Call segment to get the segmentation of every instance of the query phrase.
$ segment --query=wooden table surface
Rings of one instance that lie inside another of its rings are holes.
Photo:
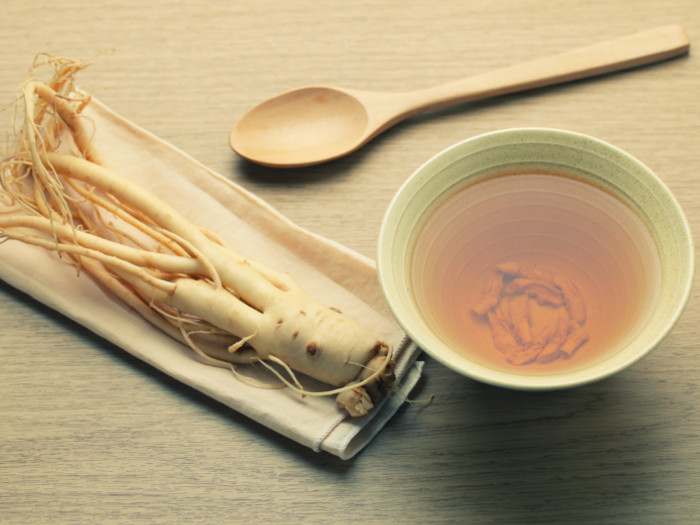
[[[0,287],[0,523],[462,523],[697,523],[700,518],[700,303],[695,293],[678,325],[655,352],[620,375],[589,386],[548,394],[519,393],[486,386],[459,376],[428,358],[417,396],[436,394],[431,406],[405,406],[363,453],[349,462],[307,450],[161,374],[1,282]],[[0,21],[0,106],[11,102],[37,52],[84,58],[104,53],[82,76],[80,84],[121,114],[182,149],[220,173],[256,193],[300,225],[374,257],[380,221],[393,194],[414,169],[441,149],[479,133],[517,126],[557,127],[591,134],[629,151],[657,172],[679,199],[695,232],[700,231],[700,63],[694,54],[650,67],[417,116],[386,133],[358,153],[326,165],[289,171],[254,166],[236,157],[227,144],[229,129],[247,108],[273,94],[309,83],[329,83],[361,88],[398,91],[419,88],[660,25],[679,22],[700,42],[700,11],[696,0],[603,0],[379,1],[279,0],[189,2],[116,0],[50,2],[35,0],[5,0]],[[2,113],[2,134],[10,129],[11,111]]]

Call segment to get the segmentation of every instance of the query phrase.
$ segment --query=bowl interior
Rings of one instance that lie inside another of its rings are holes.
[[[572,386],[600,379],[621,370],[654,348],[679,319],[691,291],[694,266],[692,239],[683,212],[664,184],[646,166],[622,151],[594,138],[575,133],[548,129],[514,129],[487,134],[464,141],[440,153],[417,170],[399,190],[386,212],[379,239],[378,268],[380,283],[393,314],[410,337],[429,354],[460,373],[488,383],[516,388],[545,389]],[[478,345],[478,331],[488,332],[488,327],[464,328],[465,341],[454,335],[459,329],[460,305],[452,298],[444,299],[457,284],[465,290],[465,304],[470,303],[469,290],[480,288],[490,265],[513,258],[526,261],[545,242],[554,247],[553,266],[562,265],[584,280],[594,274],[607,276],[604,287],[613,293],[592,299],[591,325],[601,326],[617,312],[626,311],[629,325],[610,336],[603,352],[579,361],[574,367],[500,366],[481,358],[468,347]],[[501,248],[497,260],[487,261],[483,244]],[[626,235],[634,227],[644,231],[645,235]],[[596,267],[599,261],[608,257],[611,264]],[[539,191],[530,189],[548,182]],[[626,294],[625,303],[614,303]],[[628,312],[630,304],[636,313]]]

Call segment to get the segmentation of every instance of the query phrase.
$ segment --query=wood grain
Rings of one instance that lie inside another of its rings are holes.
[[[418,397],[436,394],[433,404],[407,406],[353,462],[310,452],[175,382],[6,285],[0,285],[0,523],[276,523],[282,519],[292,523],[696,523],[699,518],[700,424],[700,366],[698,358],[700,307],[695,293],[678,325],[653,354],[614,378],[586,387],[550,394],[527,394],[494,388],[461,378],[428,358]],[[700,13],[694,0],[589,1],[411,2],[411,10],[395,0],[259,2],[71,1],[59,5],[41,0],[8,0],[0,20],[0,105],[11,102],[37,52],[86,57],[104,52],[84,74],[80,83],[112,108],[264,198],[297,223],[373,257],[381,218],[394,192],[412,171],[439,150],[478,133],[516,126],[558,127],[591,134],[625,149],[654,169],[677,196],[694,231],[700,231],[699,69],[692,47],[689,56],[636,70],[442,110],[405,121],[350,157],[315,167],[285,171],[256,167],[235,157],[226,143],[231,126],[246,109],[274,93],[306,84],[324,82],[366,89],[407,90],[421,88],[663,24],[684,24],[692,40],[700,34]],[[10,129],[11,111],[2,113],[3,133]]]

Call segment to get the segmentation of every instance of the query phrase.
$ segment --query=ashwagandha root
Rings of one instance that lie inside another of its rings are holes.
[[[82,114],[91,97],[75,89],[74,77],[85,65],[81,61],[45,56],[44,63],[54,68],[53,78],[46,83],[35,80],[32,73],[23,85],[20,101],[25,113],[13,150],[0,164],[0,241],[19,241],[55,252],[66,262],[95,279],[103,288],[174,339],[191,348],[198,359],[207,364],[231,369],[236,377],[243,377],[237,366],[257,363],[269,369],[280,383],[304,396],[335,395],[338,404],[352,416],[364,416],[393,386],[393,363],[391,349],[365,328],[334,309],[326,307],[307,294],[291,276],[248,259],[224,246],[215,235],[200,229],[154,195],[112,170],[103,160],[92,141],[92,123]],[[297,374],[302,373],[332,386],[323,392],[305,390]]]

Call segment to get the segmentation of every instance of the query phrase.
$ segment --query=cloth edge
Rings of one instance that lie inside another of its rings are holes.
[[[414,360],[405,375],[396,392],[385,399],[380,407],[375,408],[376,412],[371,420],[360,425],[347,418],[338,425],[338,439],[331,433],[321,444],[322,449],[339,457],[344,460],[351,459],[363,450],[380,432],[404,404],[410,393],[416,386],[422,375],[424,361]]]

